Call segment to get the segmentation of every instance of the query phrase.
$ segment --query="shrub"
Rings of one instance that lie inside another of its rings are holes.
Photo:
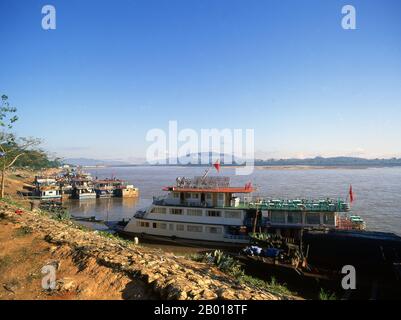
[[[337,300],[337,299],[334,293],[326,292],[322,287],[319,294],[319,300]]]
[[[17,229],[16,228],[15,235],[18,237],[22,237],[32,233],[32,229],[30,227],[26,226],[23,226],[21,227]]]

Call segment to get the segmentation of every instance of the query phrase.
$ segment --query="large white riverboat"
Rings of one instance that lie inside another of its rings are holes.
[[[229,178],[217,176],[209,177],[204,177],[186,178],[177,178],[176,186],[170,186],[162,189],[167,192],[166,196],[153,199],[153,203],[147,209],[138,211],[120,232],[145,238],[168,239],[176,241],[185,240],[231,244],[244,244],[249,242],[249,234],[253,232],[265,232],[274,233],[288,238],[299,239],[305,229],[311,230],[364,229],[364,221],[358,216],[352,215],[348,204],[344,201],[327,199],[319,200],[311,200],[297,199],[293,200],[263,199],[253,199],[251,195],[254,189],[250,182],[242,187],[230,187]]]
[[[162,189],[169,193],[165,197],[154,198],[152,204],[146,210],[138,211],[125,227],[123,232],[144,237],[146,236],[161,237],[173,239],[186,239],[212,242],[233,243],[249,243],[248,235],[249,229],[243,224],[248,211],[241,204],[240,195],[245,197],[254,191],[250,183],[242,187],[229,187],[229,177],[195,177],[194,179],[178,178],[176,186],[170,186]]]

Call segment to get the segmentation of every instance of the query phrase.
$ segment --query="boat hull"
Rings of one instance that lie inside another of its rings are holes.
[[[86,194],[80,194],[75,197],[80,200],[87,199],[96,199],[96,193],[90,193]]]
[[[198,248],[217,249],[221,249],[227,251],[233,252],[237,252],[242,249],[247,245],[247,242],[236,243],[236,242],[213,241],[193,239],[184,238],[172,236],[173,237],[167,236],[153,235],[145,233],[140,233],[125,231],[121,228],[114,228],[113,230],[119,235],[125,238],[130,239],[137,237],[141,243],[141,241],[147,243],[158,244],[162,244],[174,246],[191,247]]]

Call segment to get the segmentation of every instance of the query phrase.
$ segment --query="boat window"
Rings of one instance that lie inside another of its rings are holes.
[[[320,213],[316,213],[312,212],[313,213],[307,213],[306,218],[306,223],[309,224],[316,224],[316,225],[320,224]]]
[[[207,193],[206,195],[206,199],[212,199],[212,194],[211,193]]]
[[[162,214],[166,214],[166,208],[162,207],[154,207],[151,212],[153,213]]]
[[[182,214],[182,209],[179,209],[174,208],[170,209],[170,212],[171,214],[180,215]]]
[[[138,221],[137,224],[137,226],[142,227],[149,227],[149,223],[148,222]]]
[[[187,215],[192,216],[202,216],[202,210],[200,209],[187,209]]]
[[[169,230],[173,231],[174,229],[174,225],[173,224],[169,224]]]
[[[157,228],[162,229],[166,229],[167,228],[167,224],[165,223],[157,223]]]
[[[323,218],[323,224],[328,225],[333,225],[335,224],[334,213],[335,212],[330,212],[332,213],[324,213]]]
[[[191,194],[189,193],[185,193],[185,198],[187,199],[191,197]]]
[[[241,218],[241,212],[239,211],[232,210],[230,211],[225,211],[225,217],[228,218],[233,218],[237,219]]]
[[[187,226],[187,231],[190,232],[201,232],[203,231],[203,227],[202,226],[188,225]]]
[[[177,224],[176,226],[176,230],[179,231],[184,231],[184,225],[182,224]]]
[[[208,227],[210,226],[206,227],[207,232],[215,234],[220,233],[222,233],[222,228],[218,227]]]
[[[208,210],[207,213],[208,216],[211,217],[219,217],[221,216],[221,212],[216,210]]]
[[[223,193],[219,193],[218,195],[218,199],[220,200],[224,200],[224,194]]]
[[[302,222],[302,212],[288,212],[287,221],[287,223],[292,224],[301,224]]]
[[[180,197],[179,193],[175,192],[173,194],[174,199],[175,198],[179,198]]]
[[[271,211],[270,218],[272,223],[285,223],[285,216],[284,212],[278,211],[273,211],[272,213]]]
[[[198,199],[199,198],[199,194],[197,193],[192,193],[192,198],[194,199]]]

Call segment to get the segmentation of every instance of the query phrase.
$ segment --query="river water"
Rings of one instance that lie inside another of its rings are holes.
[[[350,184],[352,184],[354,195],[353,212],[363,217],[369,230],[392,232],[401,235],[401,167],[391,168],[359,168],[355,169],[345,168],[293,168],[256,168],[250,176],[236,176],[234,168],[222,168],[219,175],[231,176],[231,186],[242,186],[251,181],[257,189],[254,195],[272,198],[299,198],[316,199],[329,197],[334,199],[347,197]],[[70,200],[65,203],[71,214],[77,216],[95,216],[100,219],[114,221],[132,217],[136,210],[143,208],[150,204],[153,196],[163,195],[162,187],[173,185],[177,176],[183,176],[190,177],[202,175],[206,168],[200,167],[163,167],[139,166],[137,167],[114,167],[90,169],[86,170],[99,178],[109,178],[113,176],[127,181],[140,189],[140,195],[139,199],[121,198],[82,200]],[[213,169],[212,175],[216,175],[216,171]]]

